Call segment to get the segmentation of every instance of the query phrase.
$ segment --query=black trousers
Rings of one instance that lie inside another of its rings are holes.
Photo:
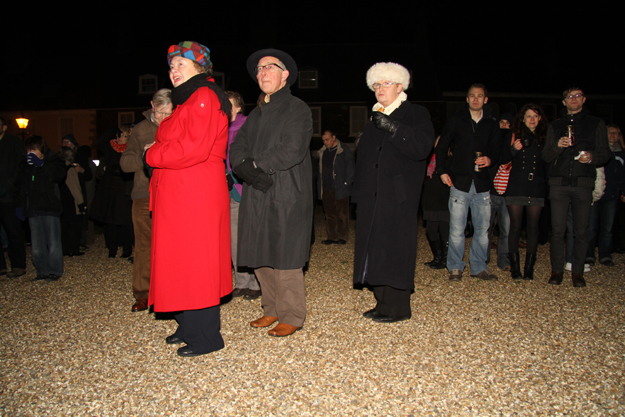
[[[552,224],[551,257],[552,271],[557,272],[563,272],[565,261],[565,244],[564,237],[566,230],[567,215],[570,204],[573,212],[574,234],[574,243],[572,256],[572,273],[583,273],[588,244],[588,230],[592,201],[592,194],[593,188],[589,187],[555,186],[551,186],[550,193],[550,197]]]
[[[403,316],[410,316],[411,314],[410,300],[411,290],[410,289],[406,290],[398,289],[388,286],[376,286],[372,288],[377,302],[375,309],[379,314],[392,317]]]
[[[16,217],[15,208],[12,204],[6,203],[2,203],[0,206],[0,222],[4,228],[8,239],[8,254],[11,265],[11,269],[17,268],[26,269],[26,257],[25,246],[21,226],[21,221]],[[0,269],[7,269],[4,253],[0,258]]]
[[[174,316],[179,325],[174,335],[183,339],[188,346],[195,352],[200,353],[207,353],[219,350],[224,347],[224,342],[220,332],[220,306],[219,305],[198,310],[188,310],[175,313]]]

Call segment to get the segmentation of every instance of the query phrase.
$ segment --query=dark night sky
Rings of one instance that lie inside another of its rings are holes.
[[[557,94],[571,81],[579,82],[589,94],[625,94],[625,84],[617,61],[623,53],[621,22],[612,22],[606,11],[588,6],[584,11],[562,13],[563,6],[543,6],[536,2],[486,8],[485,4],[461,9],[446,2],[427,5],[398,7],[394,2],[367,10],[361,2],[322,7],[320,3],[311,3],[314,9],[306,10],[306,4],[288,3],[289,11],[278,11],[281,4],[256,4],[244,11],[243,2],[234,8],[198,6],[185,7],[183,11],[176,11],[176,4],[133,15],[128,9],[112,11],[103,3],[89,3],[78,19],[50,19],[45,10],[19,24],[12,22],[6,24],[0,41],[4,54],[0,68],[0,110],[9,110],[19,106],[34,108],[42,89],[61,89],[79,94],[94,83],[121,83],[145,73],[154,73],[164,77],[167,70],[165,55],[169,45],[186,39],[200,41],[211,49],[216,71],[234,72],[245,65],[244,59],[230,60],[233,50],[242,56],[258,48],[277,45],[316,44],[408,43],[426,40],[430,59],[442,90],[464,90],[471,82],[482,81],[493,91],[534,92]],[[349,62],[336,62],[336,71],[346,81],[364,82],[364,73],[356,73]],[[311,63],[326,57],[307,57]],[[76,11],[67,10],[68,17]]]

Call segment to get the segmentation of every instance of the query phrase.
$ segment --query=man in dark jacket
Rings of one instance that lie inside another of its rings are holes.
[[[561,111],[561,118],[550,124],[542,154],[543,159],[550,164],[550,194],[552,225],[551,256],[552,272],[549,284],[558,285],[562,283],[565,260],[564,255],[564,235],[566,228],[567,213],[570,205],[573,211],[574,233],[574,240],[572,270],[573,287],[585,287],[586,283],[583,277],[584,265],[588,244],[588,227],[597,166],[607,163],[612,155],[609,146],[605,123],[600,119],[590,115],[584,105],[586,98],[582,90],[576,86],[563,91],[563,104],[567,107]],[[569,125],[573,129],[569,138]]]
[[[267,327],[277,321],[281,322],[268,333],[272,336],[288,336],[303,326],[306,315],[305,290],[303,268],[309,257],[312,222],[312,169],[309,147],[312,131],[312,118],[310,108],[302,101],[292,95],[290,89],[297,77],[297,66],[292,57],[285,52],[273,49],[266,49],[255,52],[247,59],[247,69],[262,91],[257,107],[251,112],[230,147],[230,163],[238,177],[244,180],[239,212],[238,239],[238,265],[254,268],[261,286],[264,316],[250,323],[252,327]]]
[[[470,275],[485,280],[494,280],[498,278],[488,271],[486,261],[488,246],[488,233],[491,211],[490,191],[491,187],[491,179],[487,167],[498,161],[499,127],[497,120],[486,112],[484,106],[488,101],[487,90],[483,84],[473,84],[467,94],[467,108],[452,115],[446,123],[436,150],[437,170],[443,182],[451,187],[449,204],[450,214],[450,230],[447,267],[450,272],[450,280],[460,280],[466,264],[463,260],[465,243],[464,231],[466,226],[468,210],[470,207],[474,231],[470,251]],[[447,152],[453,142],[454,147],[451,164],[443,163],[447,158]]]
[[[326,219],[326,225],[327,239],[320,242],[325,245],[334,244],[345,244],[348,238],[349,210],[349,198],[355,170],[353,154],[350,148],[340,142],[332,131],[326,130],[322,137],[324,145],[319,151],[319,162],[318,191],[323,203]]]
[[[61,226],[60,217],[63,209],[59,194],[59,184],[64,183],[66,176],[66,164],[56,154],[48,149],[44,140],[39,136],[32,136],[25,141],[25,148],[28,153],[26,161],[20,163],[18,178],[19,187],[16,191],[23,216],[28,218],[31,231],[32,253],[32,261],[37,273],[35,280],[45,280],[49,282],[58,280],[63,275],[63,253],[61,239]]]
[[[0,117],[0,223],[4,228],[7,234],[8,242],[8,254],[11,265],[11,271],[7,273],[7,267],[4,255],[0,256],[0,275],[7,274],[7,277],[13,278],[21,276],[25,274],[26,266],[26,257],[24,240],[22,235],[21,224],[19,220],[16,216],[16,203],[14,200],[14,185],[18,170],[19,163],[25,159],[24,144],[20,138],[6,133],[7,128],[6,121]]]

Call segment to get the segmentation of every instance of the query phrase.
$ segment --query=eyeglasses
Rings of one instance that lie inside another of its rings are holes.
[[[584,95],[580,93],[576,94],[571,94],[565,97],[565,98],[570,99],[576,98],[578,99],[584,97]]]
[[[266,70],[270,72],[274,72],[278,70],[279,69],[283,71],[286,70],[276,63],[268,63],[270,64],[256,66],[255,68],[255,72],[258,76],[263,70]]]
[[[385,88],[392,87],[390,86],[397,84],[394,82],[388,82],[388,81],[386,82],[373,84],[374,91],[375,89],[379,89],[383,87]]]
[[[156,109],[154,111],[157,115],[161,115],[165,117],[168,117],[173,113],[169,112],[170,113],[160,111]]]

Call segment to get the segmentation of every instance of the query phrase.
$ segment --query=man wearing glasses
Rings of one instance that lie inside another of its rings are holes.
[[[312,134],[312,118],[310,109],[303,101],[293,96],[290,89],[297,77],[297,66],[292,57],[285,52],[273,49],[264,49],[254,53],[247,59],[247,68],[250,75],[258,84],[262,92],[258,100],[258,105],[250,114],[230,146],[230,163],[236,175],[244,181],[239,213],[238,238],[238,265],[254,268],[261,287],[264,316],[250,323],[251,327],[260,328],[268,327],[278,320],[278,325],[269,331],[269,335],[280,337],[290,335],[303,326],[306,315],[305,290],[303,268],[309,257],[313,210],[312,191],[312,168],[309,150],[309,145]]]
[[[596,168],[608,162],[611,157],[606,126],[602,120],[589,114],[588,110],[584,105],[586,98],[580,87],[570,87],[563,92],[563,103],[565,107],[560,114],[560,119],[552,122],[547,133],[546,142],[542,152],[543,159],[550,164],[550,198],[552,222],[551,255],[552,273],[548,284],[557,285],[562,284],[564,265],[564,236],[566,228],[567,213],[570,205],[573,213],[574,237],[572,272],[573,287],[585,287],[586,283],[583,277],[584,265],[588,243],[588,227],[592,201],[592,192],[595,184]]]
[[[146,110],[143,114],[146,119],[137,124],[132,131],[127,143],[127,147],[120,159],[121,169],[125,172],[134,172],[134,179],[131,197],[133,201],[132,212],[135,240],[135,254],[133,264],[133,293],[136,300],[130,311],[134,312],[147,310],[147,306],[150,284],[151,238],[151,228],[152,224],[149,206],[149,179],[146,175],[143,162],[144,148],[154,142],[156,132],[161,122],[172,114],[171,89],[161,89],[155,93],[151,102],[151,110]]]

